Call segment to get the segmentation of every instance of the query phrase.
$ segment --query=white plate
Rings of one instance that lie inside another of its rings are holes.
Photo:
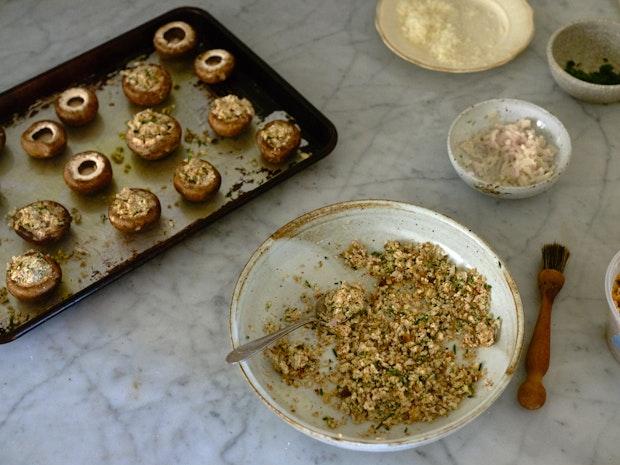
[[[434,48],[437,40],[418,45],[409,40],[403,31],[403,22],[398,12],[398,5],[402,0],[379,0],[376,11],[375,26],[385,45],[403,59],[425,68],[433,70],[456,73],[476,72],[498,67],[512,60],[528,46],[534,35],[533,10],[525,0],[440,0],[449,4],[454,18],[454,34],[459,40],[454,52],[442,57]],[[434,24],[430,27],[445,30],[445,24]],[[430,0],[419,0],[425,2]]]
[[[299,296],[310,289],[304,288],[304,279],[324,289],[333,288],[336,281],[363,281],[362,274],[345,267],[338,255],[354,238],[379,249],[387,241],[393,239],[418,242],[429,241],[439,244],[457,264],[477,268],[492,286],[492,312],[503,320],[500,337],[494,346],[480,350],[479,357],[488,371],[491,387],[480,384],[474,397],[465,399],[457,410],[431,423],[415,423],[408,426],[408,435],[402,426],[394,427],[380,436],[366,437],[370,423],[356,424],[350,422],[334,430],[327,428],[321,418],[326,414],[340,419],[340,414],[331,407],[326,406],[312,390],[286,386],[264,355],[260,354],[240,365],[244,376],[262,401],[285,422],[315,439],[341,447],[369,451],[388,451],[415,447],[444,437],[471,421],[487,409],[505,388],[512,376],[519,358],[523,334],[523,317],[520,296],[507,268],[491,249],[468,229],[438,213],[408,204],[381,200],[347,202],[325,207],[306,214],[281,228],[259,247],[242,272],[235,288],[230,311],[230,329],[233,346],[261,336],[265,322],[281,316],[286,305],[300,305]],[[301,276],[301,281],[296,283],[295,276]]]

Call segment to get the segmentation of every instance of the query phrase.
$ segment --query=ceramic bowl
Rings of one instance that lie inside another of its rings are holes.
[[[558,85],[569,94],[578,99],[594,103],[608,103],[620,101],[620,85],[603,85],[586,82],[574,77],[568,73],[564,69],[569,60],[581,64],[581,68],[588,71],[593,71],[598,69],[605,59],[614,66],[617,72],[620,68],[620,23],[606,20],[591,20],[572,23],[556,31],[549,40],[547,47],[547,58],[551,73]]]
[[[553,115],[544,109],[530,102],[514,99],[492,99],[474,105],[466,109],[454,120],[449,131],[448,140],[448,151],[451,163],[458,174],[469,186],[487,195],[499,198],[512,199],[520,199],[530,197],[541,193],[547,190],[555,184],[566,169],[569,163],[571,155],[571,142],[569,134],[561,122]],[[497,122],[513,122],[523,118],[532,119],[538,131],[542,132],[548,141],[554,144],[558,149],[554,172],[551,177],[541,182],[526,186],[509,186],[490,183],[477,178],[473,173],[462,166],[459,161],[461,152],[460,145],[479,132],[490,127]]]
[[[507,268],[492,250],[467,228],[444,216],[426,209],[399,202],[371,200],[340,203],[307,213],[276,231],[253,255],[239,277],[232,300],[230,312],[230,328],[233,347],[263,335],[263,326],[266,321],[281,317],[286,306],[300,305],[300,295],[310,290],[303,284],[306,280],[322,289],[333,288],[336,281],[373,282],[370,278],[345,266],[338,254],[355,239],[380,249],[387,240],[430,241],[439,244],[456,263],[478,269],[492,286],[492,312],[501,318],[502,324],[499,338],[493,346],[479,350],[479,357],[487,369],[492,386],[480,385],[475,396],[464,400],[457,410],[432,422],[393,427],[379,435],[368,437],[369,423],[357,424],[350,422],[335,429],[328,429],[322,419],[326,414],[339,419],[341,414],[327,405],[309,388],[295,388],[285,384],[262,353],[240,364],[243,375],[259,398],[282,420],[308,436],[339,447],[369,451],[389,451],[415,447],[438,439],[452,433],[484,412],[499,396],[510,380],[518,362],[523,336],[523,316],[520,296]],[[294,339],[311,336],[298,329]]]
[[[620,250],[612,259],[606,272],[605,279],[605,293],[609,308],[606,332],[606,338],[610,350],[618,362],[620,362],[620,311],[612,299],[612,290],[615,279],[618,274],[620,274]]]
[[[465,73],[483,71],[500,66],[512,60],[528,46],[534,35],[533,10],[525,0],[463,0],[447,4],[453,15],[458,33],[457,37],[468,37],[473,43],[466,45],[454,53],[456,59],[437,51],[433,48],[440,40],[431,34],[426,43],[418,45],[409,40],[403,32],[403,22],[398,11],[400,0],[379,0],[376,7],[375,26],[384,44],[399,57],[424,68],[438,71],[454,73]],[[445,25],[436,25],[430,24],[429,31],[435,27],[445,27]]]

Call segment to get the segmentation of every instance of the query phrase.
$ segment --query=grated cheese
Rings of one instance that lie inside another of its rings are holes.
[[[425,49],[437,61],[447,66],[473,66],[483,61],[493,49],[505,32],[496,12],[476,2],[463,2],[444,0],[401,0],[397,6],[397,12],[401,25],[401,30],[407,40],[418,47]]]

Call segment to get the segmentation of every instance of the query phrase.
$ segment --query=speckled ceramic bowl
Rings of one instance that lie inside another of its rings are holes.
[[[453,122],[448,134],[448,151],[451,163],[458,174],[469,186],[487,195],[499,198],[512,199],[521,199],[531,197],[547,190],[555,184],[566,169],[569,163],[571,155],[571,142],[569,134],[561,122],[553,115],[546,110],[530,102],[514,99],[492,99],[473,105],[462,112]],[[486,129],[498,122],[513,122],[523,118],[528,118],[534,121],[537,130],[543,133],[547,140],[555,145],[558,149],[553,176],[541,182],[526,186],[513,186],[501,185],[487,182],[478,178],[470,171],[462,166],[459,160],[462,153],[460,148],[461,144],[482,130]]]
[[[596,71],[606,58],[616,70],[620,70],[620,23],[606,20],[590,20],[572,23],[556,31],[551,37],[547,46],[547,58],[551,73],[560,87],[575,98],[594,103],[608,103],[620,101],[620,85],[604,85],[589,83],[574,77],[568,73],[564,69],[569,60],[581,64],[581,68],[587,71]]]
[[[301,306],[300,294],[312,293],[304,282],[329,290],[338,281],[360,282],[366,285],[377,285],[371,278],[344,265],[339,255],[355,238],[374,248],[381,248],[386,241],[394,239],[419,242],[430,241],[440,245],[457,264],[476,268],[492,287],[491,310],[502,322],[499,338],[493,346],[480,349],[478,356],[484,367],[490,384],[480,383],[473,398],[465,398],[457,410],[432,422],[396,426],[372,435],[367,434],[371,423],[356,424],[350,421],[334,429],[328,428],[322,418],[327,415],[341,420],[342,414],[327,404],[310,388],[288,386],[277,374],[264,354],[258,354],[240,365],[244,377],[261,400],[283,421],[307,435],[321,441],[344,448],[369,451],[391,451],[414,447],[431,442],[454,432],[482,414],[498,397],[511,379],[519,358],[523,335],[523,312],[518,291],[506,267],[493,251],[467,228],[444,216],[426,209],[403,203],[378,200],[365,200],[340,203],[310,212],[282,227],[257,249],[240,275],[231,303],[230,328],[233,347],[262,335],[265,322],[281,318],[286,306]],[[292,336],[295,341],[313,337],[307,329],[300,329]]]

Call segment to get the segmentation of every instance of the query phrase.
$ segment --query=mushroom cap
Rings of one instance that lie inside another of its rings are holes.
[[[231,75],[235,65],[235,60],[233,55],[228,51],[221,49],[213,49],[205,52],[196,57],[194,64],[194,71],[201,81],[209,84],[213,84],[221,82],[225,80]]]
[[[58,263],[52,257],[33,250],[31,250],[20,256],[14,257],[9,263],[7,267],[6,280],[6,286],[8,291],[15,297],[20,300],[27,301],[33,301],[46,297],[54,291],[59,285],[62,279],[62,271]],[[35,269],[30,273],[13,273],[16,266],[22,265],[30,263],[30,270]],[[35,275],[37,265],[39,265],[39,273],[43,267],[45,274],[39,277]]]
[[[161,207],[160,202],[157,196],[148,190],[137,188],[125,188],[115,196],[108,209],[108,217],[111,223],[115,228],[124,233],[136,233],[147,229],[158,221],[161,215]]]
[[[62,122],[71,126],[81,126],[90,122],[96,117],[99,106],[98,99],[94,91],[90,89],[82,87],[74,87],[66,90],[59,95],[55,103],[55,110],[57,115]],[[72,105],[75,101],[78,105]]]
[[[10,225],[20,237],[29,242],[40,245],[56,242],[66,235],[70,229],[72,218],[67,209],[60,203],[50,200],[38,200],[18,209],[11,216],[10,221]]]
[[[97,192],[105,188],[111,183],[113,175],[112,167],[108,158],[102,153],[95,151],[86,151],[74,155],[65,165],[63,174],[65,182],[73,191],[84,194],[89,194]]]
[[[21,145],[25,152],[32,157],[42,159],[51,158],[60,154],[65,149],[67,142],[67,138],[65,130],[63,126],[54,121],[48,120],[42,120],[34,123],[27,128],[21,135]]]
[[[188,23],[181,21],[174,21],[161,26],[154,35],[153,39],[153,43],[156,50],[162,57],[167,58],[182,56],[193,49],[197,42],[195,30]]]
[[[140,106],[148,106],[157,105],[165,100],[170,93],[172,86],[172,80],[170,75],[166,69],[160,65],[152,63],[145,63],[134,67],[124,72],[122,82],[123,91],[127,98],[133,103]]]
[[[208,121],[213,130],[219,135],[223,137],[235,137],[245,130],[250,124],[254,115],[254,109],[250,101],[244,98],[240,98],[235,95],[230,94],[223,97],[218,98],[213,101],[208,115]]]
[[[268,123],[260,130],[256,133],[256,142],[263,157],[267,162],[276,164],[282,162],[287,158],[299,147],[301,140],[301,133],[296,124],[286,120],[275,120]]]
[[[252,118],[250,117],[245,117],[241,118],[236,121],[228,122],[224,122],[218,119],[209,112],[208,118],[208,122],[211,127],[215,133],[222,137],[235,137],[239,135],[248,127],[251,122]]]
[[[148,160],[155,160],[163,158],[173,152],[181,143],[182,130],[180,125],[176,119],[168,115],[148,109],[135,115],[133,119],[128,122],[128,128],[125,139],[128,146],[132,151],[141,157]]]
[[[182,161],[176,168],[173,180],[173,184],[176,190],[187,200],[193,202],[199,202],[206,201],[218,191],[221,185],[221,176],[218,170],[212,164],[205,160],[195,158]]]

